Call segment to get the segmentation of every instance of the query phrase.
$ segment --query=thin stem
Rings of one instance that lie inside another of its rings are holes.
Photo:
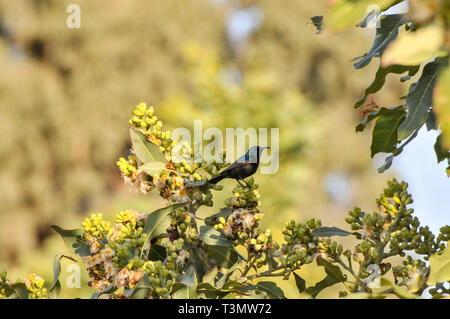
[[[398,250],[391,250],[390,252],[386,253],[383,254],[383,258],[381,259],[384,259],[398,254],[402,251]]]
[[[356,287],[357,289],[358,283],[360,286],[364,286],[364,284],[359,277],[360,276],[357,276],[351,267],[345,264],[339,256],[336,256],[335,260],[345,269],[356,279],[356,282],[353,291]],[[347,289],[349,288],[346,285]],[[351,291],[353,290],[348,289]]]
[[[241,276],[243,277],[247,275],[246,274],[250,271],[253,266],[256,259],[256,257],[254,257],[251,259],[249,258],[247,262],[246,268],[244,270]]]
[[[273,273],[273,272],[284,268],[284,266],[280,266],[268,271],[270,270],[261,273],[257,273],[246,278],[250,279],[249,280],[260,277],[270,277],[283,276],[293,270],[292,268],[289,268],[281,272],[277,273]]]

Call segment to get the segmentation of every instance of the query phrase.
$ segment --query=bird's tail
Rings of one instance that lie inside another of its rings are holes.
[[[216,177],[209,180],[208,182],[212,184],[215,184],[219,182],[223,179],[227,177],[227,174],[224,174],[223,172],[217,176]]]

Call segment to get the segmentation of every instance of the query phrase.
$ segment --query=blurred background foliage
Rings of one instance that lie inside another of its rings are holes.
[[[371,34],[357,29],[337,34],[317,34],[309,19],[326,11],[326,1],[283,0],[282,6],[278,1],[173,0],[145,2],[139,1],[77,1],[81,8],[81,29],[66,28],[67,6],[73,1],[59,0],[0,0],[0,99],[2,138],[0,153],[0,217],[0,266],[9,268],[10,278],[21,278],[34,271],[51,281],[53,256],[60,251],[68,253],[61,239],[51,232],[49,224],[57,224],[67,229],[77,228],[84,217],[99,212],[111,219],[119,210],[132,209],[149,212],[165,204],[155,196],[132,194],[122,182],[115,163],[118,157],[127,155],[130,147],[127,121],[135,105],[142,101],[155,106],[157,114],[169,128],[192,127],[195,119],[203,120],[203,127],[280,128],[280,168],[276,175],[254,175],[260,189],[264,218],[262,227],[270,227],[278,240],[285,222],[292,218],[302,223],[311,217],[321,218],[325,226],[344,226],[343,215],[354,205],[375,209],[375,199],[389,175],[377,175],[369,155],[370,133],[358,137],[353,130],[359,118],[350,107],[371,80],[372,71],[352,73],[350,60],[370,45]],[[225,191],[217,193],[214,208],[200,210],[203,216],[217,212],[234,186],[234,181],[224,181]],[[67,273],[62,269],[62,297],[88,297],[93,293],[89,288],[63,289]],[[310,285],[324,278],[324,272],[313,265],[305,268],[301,275]],[[406,89],[401,84],[388,82],[382,99],[393,99]],[[279,282],[288,297],[299,297],[294,282]],[[335,294],[324,291],[319,297]]]

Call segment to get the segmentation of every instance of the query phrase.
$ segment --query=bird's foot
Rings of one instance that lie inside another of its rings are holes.
[[[241,187],[249,189],[251,189],[251,187],[244,179],[240,180],[239,179],[237,180]],[[245,185],[241,184],[241,181],[245,183]]]

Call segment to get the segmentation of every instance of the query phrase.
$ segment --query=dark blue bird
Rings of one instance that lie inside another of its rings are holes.
[[[225,178],[231,178],[236,179],[241,186],[244,187],[241,183],[242,180],[248,188],[249,187],[248,183],[244,179],[254,174],[258,168],[260,160],[260,156],[265,149],[270,149],[270,147],[253,146],[249,149],[245,155],[241,156],[238,160],[227,167],[217,176],[208,181],[210,183],[215,184]]]

